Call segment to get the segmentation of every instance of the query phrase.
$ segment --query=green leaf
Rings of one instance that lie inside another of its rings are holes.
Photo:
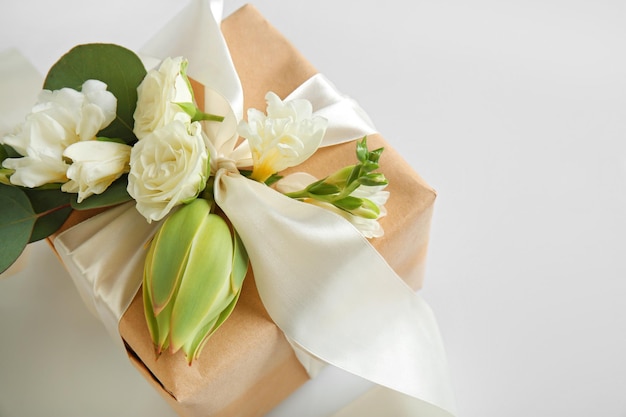
[[[0,152],[6,155],[7,156],[2,157],[2,161],[3,160],[8,157],[14,158],[18,158],[23,156],[21,155],[10,146],[5,144],[0,144],[1,151]]]
[[[61,191],[60,189],[23,189],[29,199],[35,213],[39,215],[33,229],[29,242],[37,241],[46,238],[58,230],[67,219],[72,210],[70,204],[70,195]]]
[[[2,243],[2,251],[0,251],[0,272],[4,271],[15,262],[26,246],[29,240],[34,225],[36,220],[36,215],[25,193],[20,188],[0,184],[0,240]]]
[[[101,131],[101,135],[106,137],[123,138],[128,145],[137,140],[132,131],[134,123],[133,116],[137,101],[137,88],[145,76],[146,71],[141,61],[136,54],[129,50],[120,46],[111,44],[87,44],[75,47],[57,61],[50,70],[44,83],[44,88],[50,90],[56,90],[67,87],[80,91],[83,83],[90,79],[96,79],[106,83],[110,92],[114,94],[117,99],[117,118],[106,128]]]
[[[0,164],[1,166],[1,162],[8,157],[8,153],[7,150],[4,145],[0,145]]]
[[[77,201],[77,194],[72,194],[71,203],[72,208],[78,210],[85,210],[104,207],[108,207],[132,200],[127,191],[127,176],[124,175],[115,181],[101,194],[96,194],[91,196],[79,203]]]

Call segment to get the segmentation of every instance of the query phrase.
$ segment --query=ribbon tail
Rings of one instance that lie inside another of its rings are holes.
[[[146,252],[145,247],[161,224],[157,222],[149,223],[136,211],[133,201],[114,208],[86,220],[60,234],[54,241],[55,249],[69,272],[83,300],[90,310],[102,321],[113,340],[122,343],[118,330],[119,321],[133,299],[141,284]]]
[[[217,175],[215,193],[216,201],[239,232],[249,255],[259,294],[270,316],[292,342],[316,358],[375,383],[445,410],[453,410],[453,403],[444,350],[435,319],[428,305],[403,282],[381,256],[353,226],[338,215],[318,207],[293,200],[259,183],[247,179],[237,174],[231,175],[222,170]]]

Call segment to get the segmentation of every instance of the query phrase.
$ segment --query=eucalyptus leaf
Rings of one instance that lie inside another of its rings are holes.
[[[67,219],[72,210],[70,204],[70,195],[58,189],[25,189],[24,191],[28,198],[32,206],[34,211],[38,216],[33,229],[29,242],[37,241],[46,238],[58,230]]]
[[[20,188],[0,184],[0,240],[2,243],[2,251],[0,251],[0,272],[4,271],[15,262],[26,246],[28,242],[36,220],[36,215],[26,194]]]
[[[132,199],[127,191],[127,176],[124,175],[115,181],[101,194],[96,194],[91,196],[79,203],[77,200],[77,194],[72,194],[71,205],[73,209],[80,210],[86,210],[104,207],[108,207],[129,201]]]
[[[44,88],[50,90],[56,90],[67,87],[80,91],[83,83],[90,79],[96,79],[106,83],[110,92],[114,94],[117,99],[117,117],[109,126],[101,131],[101,136],[124,139],[127,144],[132,144],[136,139],[133,131],[133,116],[137,101],[137,88],[145,76],[146,71],[141,61],[135,53],[118,45],[108,44],[87,44],[77,46],[71,50],[57,61],[50,70],[44,83]]]
[[[5,144],[0,144],[0,149],[1,147],[0,153],[3,155],[7,155],[1,158],[1,160],[3,160],[8,157],[17,158],[22,157],[22,155],[21,155],[10,146]]]

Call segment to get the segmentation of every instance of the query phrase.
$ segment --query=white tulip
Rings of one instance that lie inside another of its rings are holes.
[[[8,158],[3,161],[2,166],[15,171],[9,178],[11,184],[30,188],[34,188],[45,184],[60,183],[67,182],[66,171],[69,165],[63,161],[60,157],[47,155],[43,153],[39,153],[35,156],[27,156],[20,158]]]
[[[176,58],[168,58],[163,61],[158,69],[149,71],[138,88],[138,101],[134,116],[134,133],[140,140],[151,133],[175,120],[185,123],[191,123],[191,116],[184,111],[177,103],[193,103],[193,94],[185,73],[187,62],[181,57]]]
[[[102,193],[117,179],[124,173],[128,173],[131,147],[125,144],[103,141],[83,141],[71,145],[66,149],[63,155],[73,161],[67,170],[67,177],[71,180],[61,186],[62,191],[74,193],[78,193],[77,199],[78,203],[92,195]]]
[[[8,145],[24,157],[4,159],[3,167],[15,170],[10,179],[12,184],[31,188],[51,183],[63,183],[67,181],[66,172],[68,165],[63,159],[63,153],[68,146],[80,141],[93,140],[98,131],[104,128],[115,119],[117,99],[106,88],[106,84],[96,80],[88,80],[83,85],[81,92],[68,88],[53,91],[43,90],[40,94],[37,102],[23,124],[15,132],[0,139],[0,142]]]
[[[268,104],[267,109],[267,116],[256,109],[249,109],[248,114],[248,121],[239,123],[239,134],[247,139],[252,153],[253,167],[251,178],[263,182],[275,173],[300,164],[314,153],[320,145],[327,126],[326,119],[312,116],[312,106],[309,101],[302,99],[287,101],[283,102],[275,93],[269,92],[265,97]]]
[[[98,80],[87,80],[83,85],[81,91],[85,98],[85,101],[82,107],[82,116],[76,132],[82,140],[92,140],[100,130],[109,125],[116,118],[116,111],[117,101],[114,95],[106,90],[108,85]]]
[[[131,152],[128,192],[136,201],[137,210],[150,222],[159,220],[165,217],[174,206],[193,200],[204,189],[208,175],[208,155],[200,123],[196,121],[189,126],[180,121],[174,121],[169,124],[155,131],[135,144]]]

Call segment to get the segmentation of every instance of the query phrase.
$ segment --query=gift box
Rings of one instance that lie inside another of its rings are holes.
[[[181,352],[175,355],[163,354],[157,359],[144,317],[142,296],[140,290],[119,322],[119,332],[131,361],[143,375],[162,395],[181,416],[263,416],[309,379],[309,375],[296,356],[292,347],[281,331],[272,321],[259,297],[251,270],[245,281],[239,301],[232,315],[209,340],[200,357],[190,366]],[[436,194],[426,183],[378,133],[367,137],[370,149],[385,147],[380,163],[381,170],[389,180],[390,197],[386,204],[388,214],[380,220],[385,232],[384,237],[372,239],[371,243],[403,280],[416,291],[422,284],[432,211]],[[272,91],[284,98],[318,71],[252,6],[247,5],[222,21],[222,31],[243,87],[245,108],[264,108],[266,91]],[[354,162],[354,143],[350,142],[319,149],[312,157],[293,170],[307,172],[319,178]],[[61,232],[98,212],[73,212]]]

